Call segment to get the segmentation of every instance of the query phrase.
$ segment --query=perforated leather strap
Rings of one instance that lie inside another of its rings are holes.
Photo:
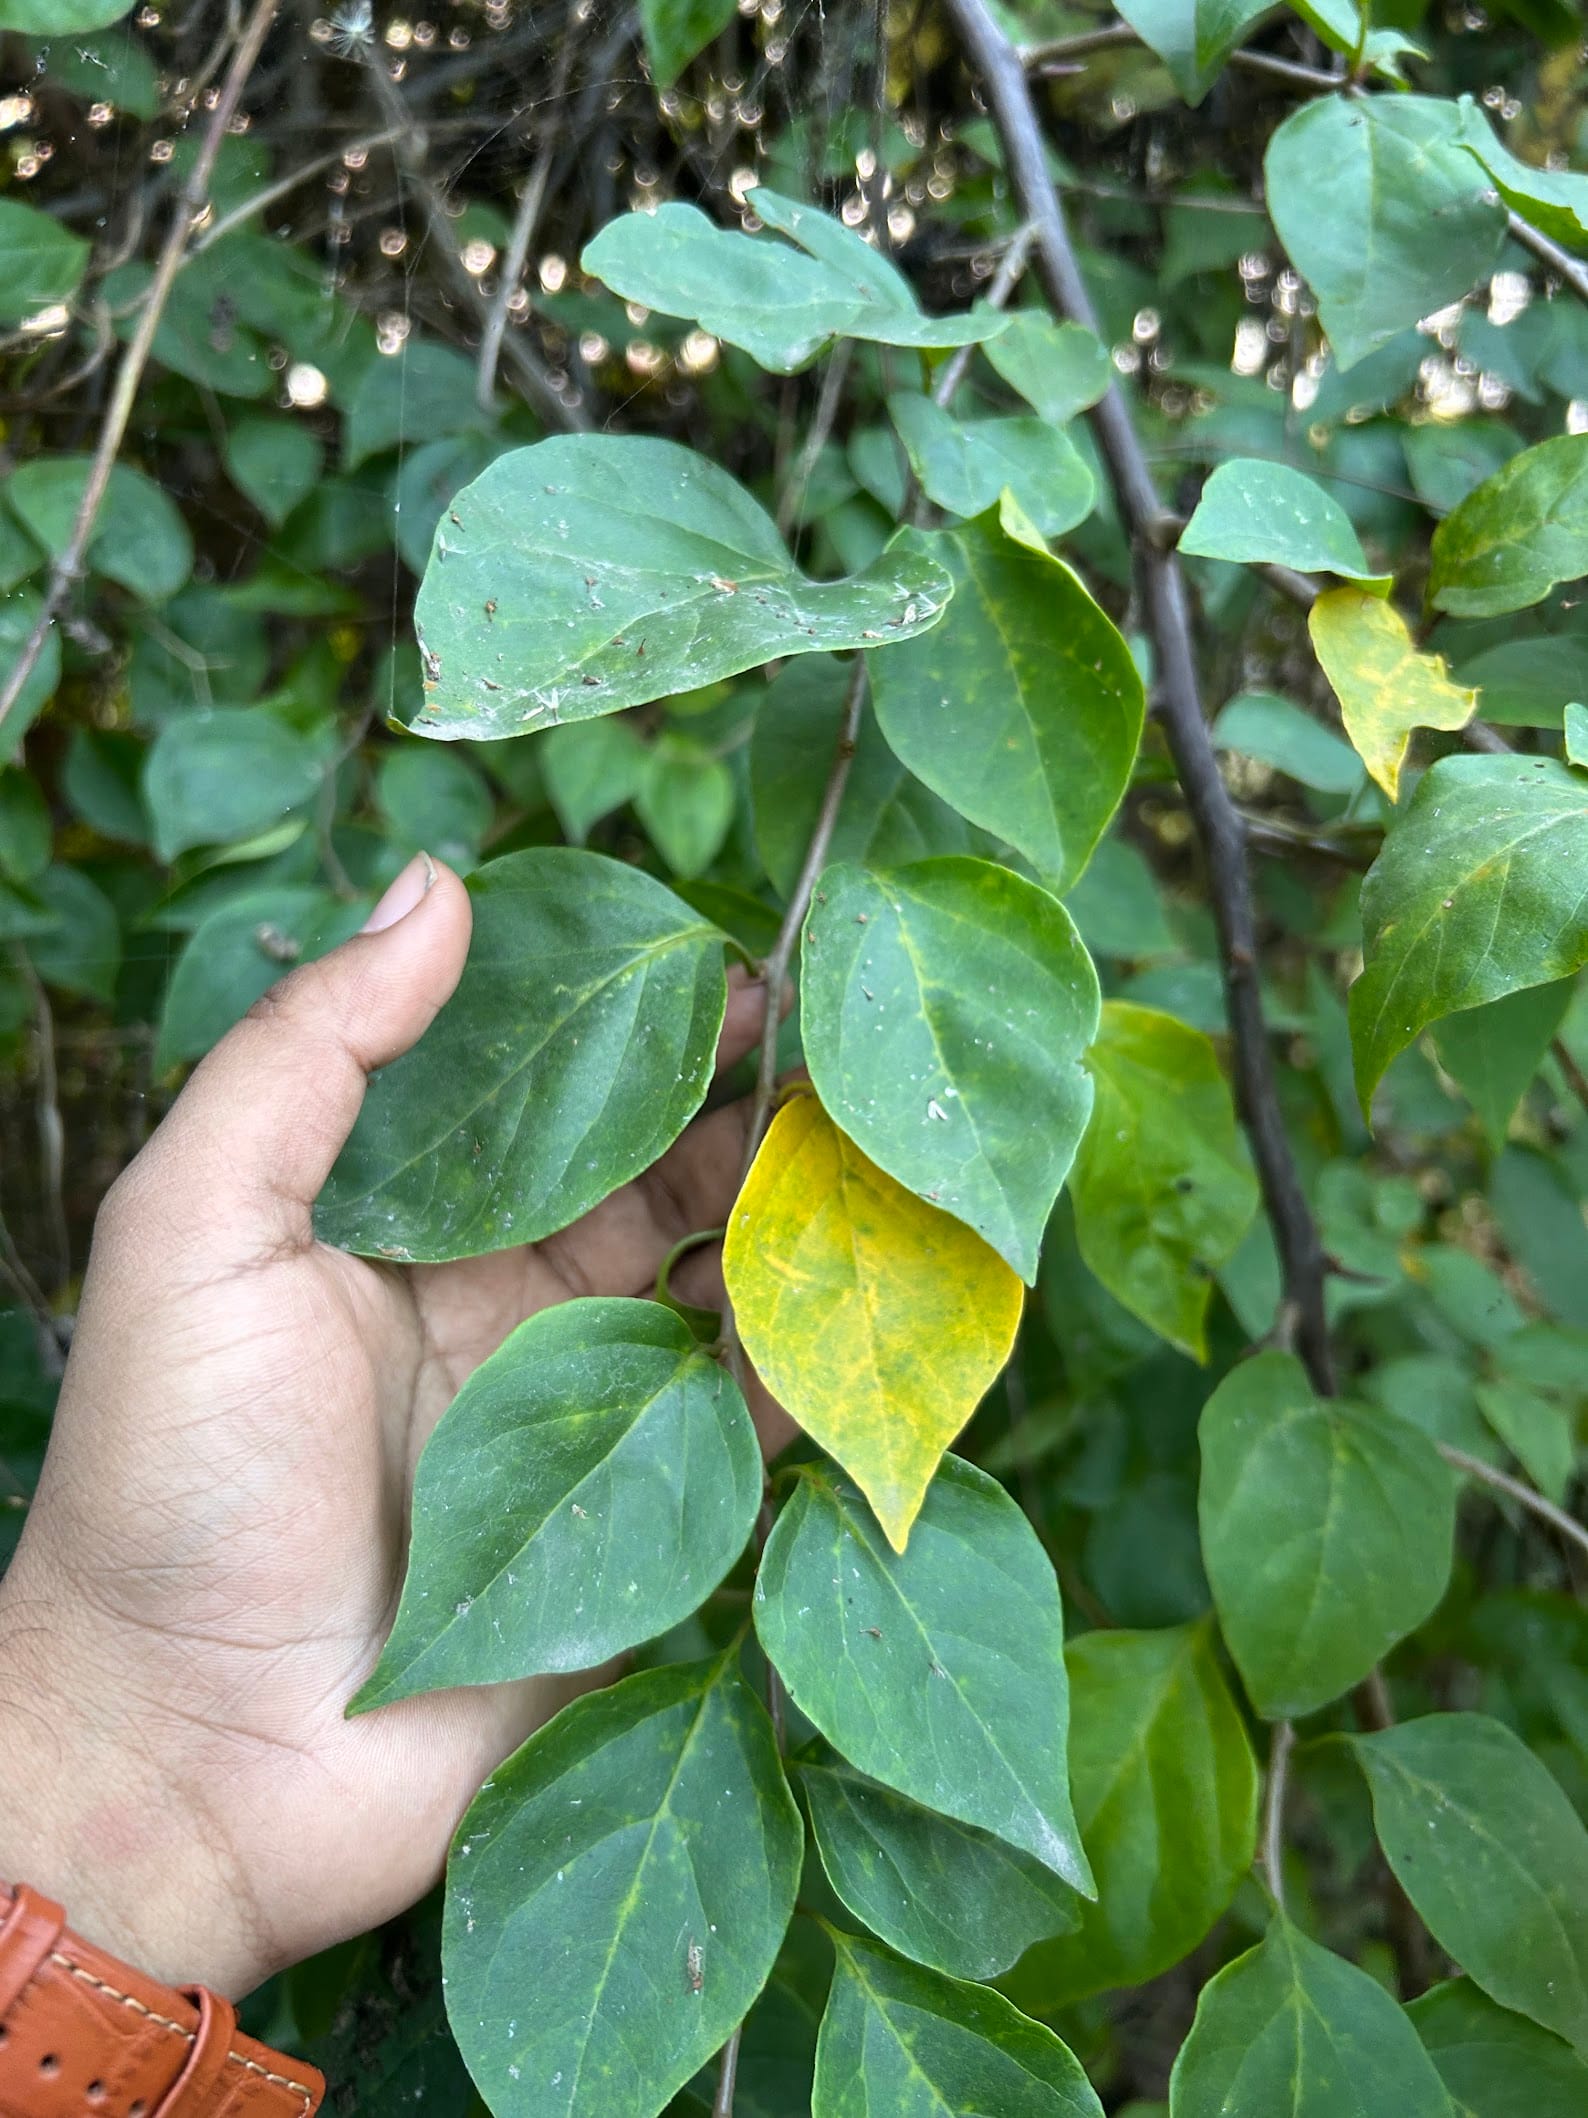
[[[159,1985],[83,1941],[65,1927],[63,1909],[22,1885],[13,1891],[0,1883],[0,2118],[312,2118],[324,2094],[324,2081],[314,2069],[281,2057],[238,2032],[231,2004],[201,1988],[179,1990]]]

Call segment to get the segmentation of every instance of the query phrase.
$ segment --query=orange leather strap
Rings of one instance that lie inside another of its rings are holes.
[[[0,1883],[0,2118],[312,2118],[324,2095],[324,2079],[312,2068],[274,2053],[238,2031],[232,2004],[202,1988],[172,1989],[147,1978],[69,1932],[62,1909],[24,1885],[12,1890]]]

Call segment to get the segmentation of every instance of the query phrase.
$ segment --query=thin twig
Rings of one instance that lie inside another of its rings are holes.
[[[453,289],[483,329],[489,322],[485,299],[459,253],[456,230],[441,193],[425,167],[428,144],[426,129],[410,110],[391,75],[383,47],[373,42],[359,49],[364,70],[393,135],[393,152],[418,198],[439,265]],[[591,423],[583,408],[562,398],[539,359],[522,337],[515,333],[502,340],[501,348],[525,398],[539,417],[556,430],[588,431]]]
[[[1492,755],[1513,755],[1512,747],[1498,731],[1475,717],[1465,725],[1461,732],[1464,743],[1473,750]]]
[[[323,171],[344,162],[346,157],[369,153],[390,143],[397,136],[392,128],[377,133],[364,135],[321,155],[254,193],[214,221],[190,247],[182,262],[182,269],[217,243]]]
[[[736,2027],[722,2050],[720,2059],[718,2085],[712,2108],[712,2118],[733,2118],[736,2089],[737,2070],[743,2027],[743,2021]]]
[[[523,276],[530,246],[538,227],[556,155],[561,107],[576,50],[585,0],[575,0],[559,43],[547,102],[552,110],[538,154],[520,194],[514,221],[499,270],[499,285],[488,310],[480,348],[477,382],[477,401],[487,412],[491,408],[499,357],[508,322],[510,301]]]
[[[1570,1089],[1584,1109],[1588,1112],[1588,1077],[1579,1065],[1562,1037],[1558,1036],[1552,1040],[1551,1051]]]
[[[1581,300],[1588,304],[1588,263],[1572,255],[1519,214],[1513,211],[1508,214],[1508,231],[1512,238],[1541,262]]]
[[[775,520],[780,536],[786,539],[801,507],[817,461],[830,436],[853,357],[855,341],[843,337],[832,347],[823,376],[810,428],[780,493]]]
[[[1449,1465],[1514,1500],[1526,1510],[1588,1553],[1588,1528],[1525,1482],[1449,1444],[1438,1443],[1439,1453]]]
[[[1117,22],[1071,36],[1046,40],[1021,48],[1018,55],[1026,68],[1044,77],[1051,67],[1068,67],[1068,63],[1100,51],[1141,44],[1139,33],[1127,23]],[[1308,88],[1331,90],[1345,86],[1346,71],[1330,72],[1256,50],[1239,50],[1231,53],[1229,64]]]
[[[1312,67],[1261,51],[1242,49],[1231,53],[1229,63],[1235,67],[1285,81],[1295,85],[1326,92],[1342,88],[1348,79],[1344,68],[1337,72]]]
[[[1037,237],[1036,223],[1027,221],[1006,246],[985,296],[986,305],[996,311],[1003,311],[1025,270]],[[933,403],[944,409],[949,406],[967,371],[975,348],[972,343],[957,348],[938,376],[932,392]]]
[[[163,314],[197,219],[205,209],[214,163],[276,13],[277,0],[258,0],[239,40],[191,171],[178,192],[174,212],[132,337],[120,364],[72,529],[51,571],[39,614],[0,692],[0,728],[15,708],[71,588],[83,571],[85,556]]]
[[[1267,1885],[1279,1914],[1286,1912],[1282,1870],[1283,1850],[1284,1806],[1290,1760],[1295,1741],[1294,1728],[1288,1720],[1281,1720],[1272,1729],[1266,1783],[1262,1840],[1262,1862]]]
[[[1131,542],[1143,606],[1156,651],[1161,716],[1174,763],[1203,848],[1218,931],[1239,1103],[1281,1262],[1284,1293],[1297,1318],[1297,1344],[1316,1389],[1332,1393],[1335,1377],[1324,1303],[1325,1257],[1286,1134],[1257,978],[1256,928],[1243,828],[1221,773],[1202,709],[1185,584],[1154,482],[1124,398],[1114,384],[1090,415]],[[1079,269],[1058,196],[1047,171],[1042,137],[1022,61],[981,0],[948,0],[948,12],[984,83],[1020,211],[1037,226],[1036,264],[1055,314],[1096,328],[1095,312]]]

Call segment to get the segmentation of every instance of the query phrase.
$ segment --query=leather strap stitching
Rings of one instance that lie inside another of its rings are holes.
[[[195,2033],[184,2029],[181,2025],[149,2008],[133,1996],[123,1993],[86,1970],[58,1951],[51,1952],[51,1961],[74,1977],[116,2002],[138,2013],[191,2045],[195,2039]],[[288,2089],[300,2098],[303,2112],[309,2113],[312,2102],[311,2094],[301,2082],[281,2075],[240,2053],[229,2051],[226,2056],[229,2061],[275,2085]]]

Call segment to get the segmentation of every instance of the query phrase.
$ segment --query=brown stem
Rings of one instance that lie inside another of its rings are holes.
[[[1551,1051],[1570,1089],[1584,1109],[1588,1112],[1588,1077],[1578,1064],[1563,1038],[1557,1036],[1552,1042]]]
[[[72,529],[51,570],[38,617],[0,691],[0,728],[15,708],[70,589],[83,573],[85,556],[163,314],[197,220],[205,208],[216,158],[275,16],[277,0],[259,0],[242,31],[191,170],[179,190],[173,214],[134,332],[118,369]]]
[[[1090,415],[1132,545],[1142,603],[1157,655],[1160,716],[1208,868],[1230,1024],[1237,1095],[1281,1263],[1284,1293],[1297,1318],[1297,1345],[1318,1391],[1333,1392],[1334,1370],[1324,1306],[1325,1258],[1286,1135],[1257,979],[1257,942],[1243,828],[1220,771],[1202,710],[1186,590],[1177,555],[1164,533],[1165,511],[1122,395],[1113,385]],[[1021,58],[980,0],[947,0],[947,10],[985,86],[1019,208],[1037,227],[1035,263],[1055,313],[1096,328],[1096,317],[1075,257],[1060,201],[1047,172],[1041,133]]]

